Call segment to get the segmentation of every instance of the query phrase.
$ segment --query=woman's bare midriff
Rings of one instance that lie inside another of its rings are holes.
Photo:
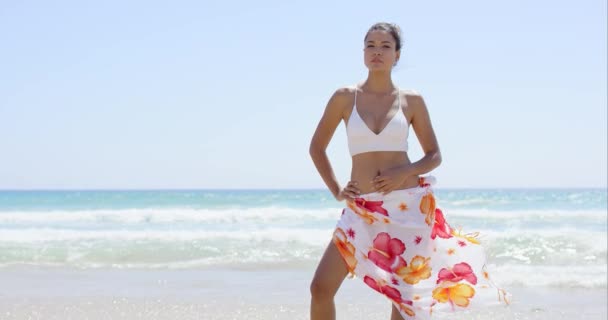
[[[352,162],[351,181],[357,181],[358,185],[357,186],[361,193],[362,194],[376,192],[376,191],[371,181],[380,173],[388,169],[399,166],[410,164],[411,162],[406,152],[381,151],[377,152],[369,152],[358,154],[352,157]],[[417,175],[407,177],[401,185],[394,190],[397,190],[410,188],[418,186],[419,180],[419,176]]]

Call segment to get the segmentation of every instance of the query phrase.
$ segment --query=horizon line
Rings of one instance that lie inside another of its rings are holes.
[[[25,191],[324,191],[330,192],[326,188],[320,187],[308,187],[270,188],[212,188],[196,187],[192,188],[170,187],[161,188],[153,187],[148,188],[84,188],[80,189],[76,188],[0,188],[0,192]],[[529,187],[500,186],[490,187],[486,186],[470,187],[434,187],[434,189],[448,189],[471,190],[488,190],[503,189],[526,190],[553,190],[576,189],[583,189],[587,190],[591,189],[608,190],[608,186],[574,186],[570,187],[562,186],[537,186]]]

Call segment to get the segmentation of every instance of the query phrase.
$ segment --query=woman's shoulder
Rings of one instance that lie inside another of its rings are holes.
[[[356,87],[355,85],[351,86],[345,86],[337,88],[333,94],[331,98],[331,100],[342,107],[346,107],[350,105],[354,102]]]
[[[334,93],[331,96],[327,104],[326,109],[331,113],[344,115],[347,110],[352,106],[354,102],[355,92],[355,86],[344,86],[336,89]]]
[[[347,86],[343,86],[336,89],[334,95],[342,96],[345,97],[349,97],[354,95],[357,89],[357,85],[351,85]]]
[[[411,110],[421,109],[426,109],[426,107],[423,96],[416,90],[412,89],[401,89],[400,92],[401,97],[406,101],[407,108]]]
[[[421,95],[417,90],[411,89],[400,89],[399,91],[401,96],[404,97],[420,97]]]

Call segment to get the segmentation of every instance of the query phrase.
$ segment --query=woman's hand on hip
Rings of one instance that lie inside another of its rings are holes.
[[[359,182],[353,181],[349,181],[345,188],[344,188],[335,196],[336,200],[340,201],[347,200],[352,200],[359,196],[360,195],[360,191],[357,186]]]
[[[395,168],[388,169],[379,173],[371,182],[377,192],[384,194],[387,194],[401,186],[408,176],[403,168],[397,167]]]

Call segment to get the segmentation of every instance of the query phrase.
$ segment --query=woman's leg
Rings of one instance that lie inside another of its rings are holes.
[[[392,304],[391,319],[392,320],[404,320],[404,319],[401,315],[399,311],[395,306],[396,305]]]
[[[311,295],[311,305],[310,312],[311,320],[331,320],[335,319],[335,312],[334,297],[342,283],[348,272],[346,264],[332,240],[328,246],[317,268],[310,287]]]

